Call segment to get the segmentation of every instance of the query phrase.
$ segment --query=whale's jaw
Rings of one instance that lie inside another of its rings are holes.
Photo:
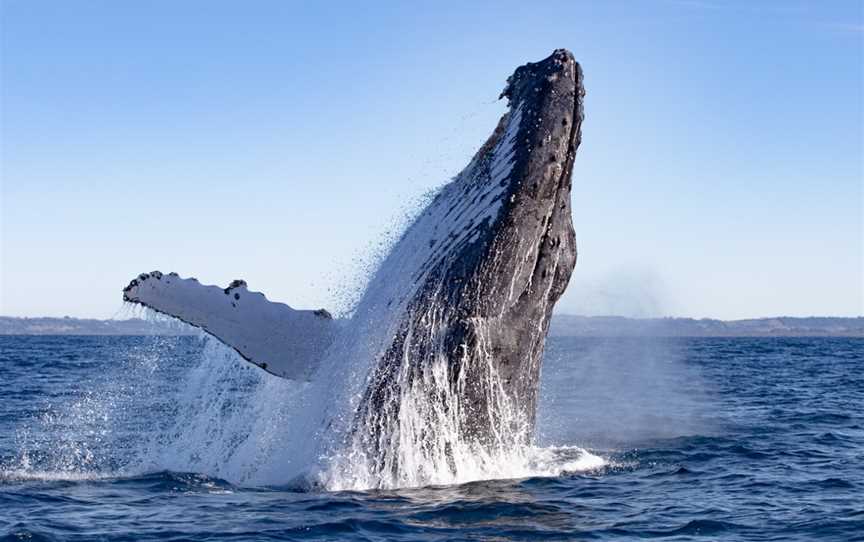
[[[425,464],[446,462],[452,470],[459,470],[459,456],[494,455],[532,441],[542,355],[552,309],[566,287],[577,259],[569,196],[573,162],[581,137],[583,87],[581,69],[568,51],[558,50],[545,60],[517,68],[503,93],[511,108],[465,170],[444,188],[402,236],[370,285],[367,302],[377,323],[381,321],[381,292],[393,291],[386,305],[393,316],[383,327],[380,354],[353,422],[352,454],[366,457],[376,479],[392,477],[392,485],[399,485]],[[411,286],[400,285],[393,268],[411,277]]]

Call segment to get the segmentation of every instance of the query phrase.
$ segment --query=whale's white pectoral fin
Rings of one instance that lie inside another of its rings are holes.
[[[244,281],[234,281],[226,288],[202,285],[195,278],[183,279],[175,273],[165,274],[156,271],[138,276],[124,290],[124,300],[142,305],[200,328],[234,349],[246,360],[277,376],[292,379],[308,379],[314,371],[325,351],[332,343],[337,324],[326,310],[296,310],[283,303],[270,302],[262,293],[248,291]]]

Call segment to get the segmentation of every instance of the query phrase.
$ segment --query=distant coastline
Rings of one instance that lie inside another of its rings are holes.
[[[724,321],[715,319],[669,318],[652,318],[642,319],[611,316],[600,316],[590,317],[570,315],[557,315],[551,320],[550,335],[555,336],[643,336],[688,337],[864,337],[864,317],[775,317]]]
[[[864,317],[776,317],[726,321],[713,319],[671,318],[632,318],[613,316],[583,316],[560,314],[553,317],[550,329],[550,337],[606,337],[629,336],[684,337],[864,337]],[[171,321],[136,319],[114,320],[44,317],[25,318],[0,316],[0,335],[166,335],[170,336],[197,335],[197,330]]]

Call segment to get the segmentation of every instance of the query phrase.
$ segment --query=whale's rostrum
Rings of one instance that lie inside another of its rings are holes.
[[[243,358],[280,377],[318,383],[318,392],[334,396],[321,415],[321,453],[330,459],[329,475],[347,477],[360,487],[390,487],[447,480],[439,474],[477,468],[485,460],[529,445],[533,436],[542,355],[552,309],[567,285],[577,257],[570,205],[571,173],[581,134],[583,89],[581,68],[569,51],[559,49],[546,59],[517,68],[500,96],[508,100],[508,111],[465,169],[441,190],[399,238],[375,272],[350,318],[334,319],[324,310],[296,310],[249,291],[240,280],[223,289],[158,271],[138,276],[124,290],[124,298],[197,326],[236,350]]]

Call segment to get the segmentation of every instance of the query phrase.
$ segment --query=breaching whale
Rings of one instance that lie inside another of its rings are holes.
[[[574,157],[581,140],[583,89],[581,68],[570,52],[559,48],[546,59],[516,68],[501,95],[509,105],[494,131],[459,175],[442,187],[399,238],[372,277],[350,317],[334,318],[325,310],[300,310],[268,300],[238,279],[224,288],[202,285],[195,279],[156,271],[138,276],[123,291],[123,298],[198,327],[237,351],[244,359],[277,376],[307,382],[328,382],[318,392],[335,396],[321,416],[320,431],[339,435],[328,440],[330,448],[340,448],[337,468],[360,470],[370,486],[391,486],[434,469],[459,470],[474,457],[488,457],[529,443],[533,436],[542,355],[552,309],[568,284],[577,256],[571,216],[571,179]]]

